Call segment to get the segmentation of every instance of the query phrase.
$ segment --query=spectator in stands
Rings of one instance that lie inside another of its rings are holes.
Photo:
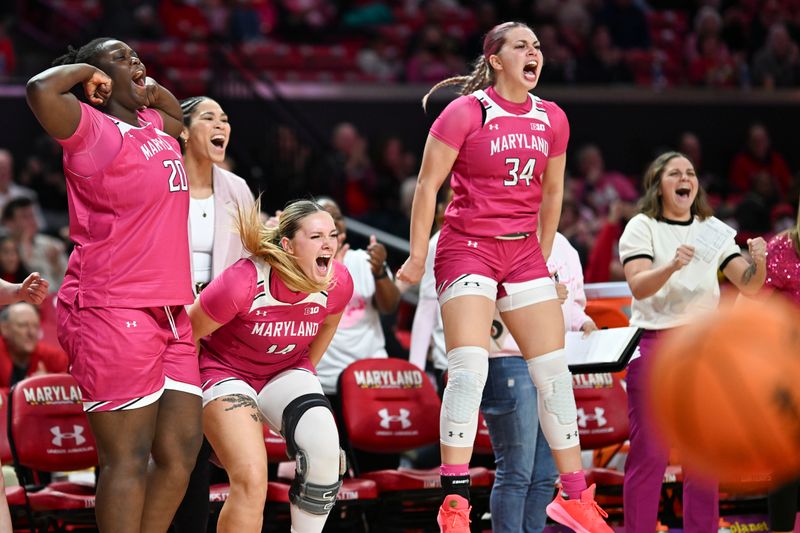
[[[574,82],[576,77],[576,61],[573,54],[570,49],[561,42],[556,26],[552,24],[543,24],[537,27],[537,35],[540,40],[541,47],[543,54],[547,54],[547,68],[542,71],[542,82],[548,84],[566,84]]]
[[[608,214],[595,238],[585,270],[585,282],[592,283],[625,280],[624,273],[619,258],[618,242],[623,230],[629,219],[635,215],[635,204],[631,202],[625,202],[621,200],[615,200],[610,206]]]
[[[60,239],[41,233],[34,211],[34,202],[29,198],[23,197],[9,201],[4,208],[0,221],[16,242],[23,264],[32,270],[41,272],[43,276],[51,282],[51,290],[55,291],[62,283],[67,267],[67,258],[64,244]]]
[[[756,123],[749,127],[746,148],[735,156],[731,163],[728,183],[734,193],[745,194],[752,186],[754,176],[761,171],[765,171],[776,180],[777,188],[784,197],[788,192],[792,183],[792,176],[784,157],[772,147],[769,133],[763,124]]]
[[[34,207],[34,214],[41,225],[44,221],[39,211],[36,194],[33,190],[18,184],[14,178],[14,161],[13,156],[9,150],[0,147],[0,213],[7,203],[12,200],[18,198],[30,198]]]
[[[6,306],[0,313],[0,387],[8,388],[27,377],[41,374],[67,372],[68,360],[66,353],[59,347],[41,340],[41,326],[39,312],[32,304],[21,302]]]
[[[698,179],[701,185],[709,194],[709,201],[714,208],[721,201],[720,197],[724,192],[724,184],[720,183],[719,177],[715,174],[707,169],[704,163],[702,144],[698,135],[691,131],[685,131],[680,136],[678,142],[678,151],[686,155],[693,165],[697,174]]]
[[[796,87],[800,82],[800,51],[798,45],[792,38],[784,24],[775,24],[770,28],[766,44],[755,56],[753,63],[753,76],[755,84],[766,89],[772,89],[778,87]]]
[[[635,186],[631,180],[620,172],[606,169],[604,158],[599,146],[592,144],[586,144],[578,150],[578,179],[577,183],[579,188],[576,192],[579,201],[592,207],[599,216],[604,216],[608,211],[609,205],[615,200],[620,199],[624,201],[633,202],[637,200],[639,195]]]
[[[18,173],[16,181],[22,186],[31,188],[36,196],[27,195],[38,202],[35,208],[37,215],[37,220],[41,223],[40,227],[50,232],[60,231],[68,226],[68,211],[67,190],[62,169],[62,150],[59,144],[49,136],[41,135],[34,140],[32,144],[33,150]],[[39,207],[41,207],[41,218],[39,214]]]
[[[633,81],[633,76],[623,57],[621,50],[613,45],[608,28],[602,25],[597,25],[593,31],[591,39],[591,45],[583,56],[577,62],[577,81],[584,83],[604,84],[615,83],[629,83]]]
[[[161,0],[159,8],[159,18],[163,23],[166,36],[182,41],[206,41],[210,33],[210,26],[201,8],[194,2],[186,0]]]
[[[691,84],[708,87],[735,87],[738,81],[737,74],[737,66],[721,39],[716,35],[703,35],[697,40],[698,53],[690,62],[688,68],[688,77]]]
[[[646,49],[650,47],[650,35],[646,16],[639,4],[633,0],[609,0],[599,13],[596,22],[607,25],[611,33],[614,44],[625,50],[634,49]]]
[[[254,202],[253,196],[245,180],[219,166],[224,162],[231,131],[227,115],[217,102],[207,96],[197,96],[181,100],[184,128],[180,136],[190,194],[189,212],[191,235],[190,244],[192,256],[194,290],[197,294],[225,269],[244,256],[244,247],[235,232],[237,213],[253,208]],[[209,513],[209,492],[210,480],[209,459],[212,449],[205,438],[183,499],[175,515],[173,526],[177,533],[202,531],[206,530]]]
[[[592,32],[592,20],[590,14],[581,1],[571,0],[570,1],[562,2],[554,13],[557,19],[559,34],[561,40],[572,52],[577,57],[582,57],[590,46],[590,36]]]
[[[490,498],[492,531],[498,533],[509,533],[543,531],[547,518],[545,510],[552,499],[558,473],[550,448],[539,424],[529,422],[538,419],[537,392],[520,349],[496,310],[492,326],[489,361],[489,372],[482,396],[481,411],[488,428],[496,463],[496,475]],[[556,280],[566,331],[582,331],[586,336],[597,329],[596,323],[585,313],[586,297],[584,292],[582,269],[577,252],[563,235],[556,233],[551,254],[547,261],[547,267]]]
[[[371,196],[375,186],[375,175],[372,163],[369,156],[367,139],[361,135],[354,125],[346,121],[335,126],[332,138],[332,143],[334,151],[328,158],[322,172],[322,177],[327,179],[327,188],[316,192],[323,193],[331,192],[331,196],[336,199],[339,204],[345,206],[345,210],[352,216],[358,216],[363,214],[371,207]]]
[[[0,19],[0,79],[7,78],[13,75],[16,70],[16,56],[13,42],[10,36],[8,35],[6,27],[7,23]]]
[[[357,63],[362,72],[373,77],[379,81],[395,81],[399,79],[402,73],[403,65],[400,59],[397,47],[391,44],[386,38],[377,33],[372,39],[368,45],[360,48],[357,57]]]
[[[761,170],[752,175],[750,188],[735,206],[735,217],[738,227],[737,242],[741,243],[749,237],[769,234],[772,228],[771,215],[773,209],[780,200],[774,178],[766,170]]]
[[[455,44],[443,31],[439,26],[430,24],[423,26],[416,37],[416,44],[410,54],[406,66],[406,80],[410,82],[430,82],[457,74],[464,70],[465,64],[463,58],[456,54]]]
[[[276,124],[269,128],[262,144],[258,146],[257,162],[259,166],[259,178],[256,182],[256,188],[270,193],[262,199],[262,205],[272,212],[283,207],[288,199],[300,198],[312,191],[316,194],[332,193],[336,187],[344,187],[343,168],[343,158],[336,152],[329,155],[324,165],[320,165],[310,144],[302,141],[292,127],[282,124]]]
[[[21,283],[30,273],[22,262],[17,246],[16,242],[8,233],[3,233],[0,237],[0,279],[10,283]]]

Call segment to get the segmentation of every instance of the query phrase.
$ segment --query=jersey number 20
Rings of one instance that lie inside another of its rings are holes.
[[[526,185],[530,186],[531,179],[533,179],[534,167],[536,162],[535,158],[528,159],[520,173],[519,171],[521,159],[517,158],[505,158],[505,165],[511,165],[511,167],[508,171],[510,178],[503,181],[504,186],[516,186],[520,180],[526,181]]]
[[[188,189],[188,181],[186,172],[181,161],[179,160],[163,160],[163,166],[170,169],[170,175],[168,179],[170,192],[187,191]]]

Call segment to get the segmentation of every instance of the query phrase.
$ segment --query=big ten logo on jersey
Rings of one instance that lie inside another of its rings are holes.
[[[573,374],[573,388],[580,389],[609,388],[613,387],[613,378],[611,373],[593,373],[589,374]]]
[[[169,183],[169,192],[188,191],[188,180],[186,171],[181,160],[176,159],[174,160],[163,160],[163,166],[169,170],[168,185]]]
[[[307,306],[304,310],[304,315],[313,315],[318,314],[320,310],[320,306],[316,305],[309,305],[311,306]]]
[[[406,436],[418,434],[418,430],[413,428],[413,424],[410,418],[412,412],[408,409],[404,408],[391,409],[387,408],[382,408],[377,411],[379,419],[379,425],[381,429],[376,429],[375,435],[382,436],[402,435]]]
[[[31,405],[46,405],[59,404],[82,403],[82,397],[80,389],[77,385],[71,385],[67,387],[59,385],[60,386],[43,386],[32,388],[24,388],[23,393],[26,402]]]
[[[390,389],[399,389],[422,388],[424,376],[420,370],[405,370],[399,371],[385,370],[354,371],[355,384],[361,388]]]

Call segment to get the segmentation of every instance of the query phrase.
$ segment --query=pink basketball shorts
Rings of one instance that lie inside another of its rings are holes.
[[[471,294],[481,295],[497,300],[502,300],[509,294],[511,285],[540,280],[543,285],[553,285],[537,238],[534,233],[526,237],[507,239],[492,237],[477,237],[461,233],[450,226],[445,225],[439,237],[434,265],[434,273],[437,292],[442,305],[451,298],[458,295]],[[454,290],[458,284],[468,285],[462,289]]]
[[[192,337],[191,325],[184,306],[141,308],[104,308],[70,305],[59,299],[57,304],[58,338],[69,356],[70,372],[81,388],[85,411],[90,412],[123,410],[143,407],[157,401],[165,389],[178,390],[201,396],[198,359]]]

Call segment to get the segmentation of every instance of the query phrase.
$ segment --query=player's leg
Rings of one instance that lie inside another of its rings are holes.
[[[267,459],[263,436],[262,418],[258,410],[255,391],[242,381],[230,379],[214,387],[204,389],[203,429],[216,455],[229,477],[230,493],[220,512],[216,530],[221,533],[237,533],[241,531],[261,531],[267,491]]]
[[[539,423],[551,449],[560,475],[562,486],[569,499],[564,501],[560,494],[547,509],[549,516],[576,530],[611,531],[602,519],[604,514],[594,502],[592,490],[587,487],[581,460],[575,400],[572,388],[572,376],[568,368],[564,351],[564,319],[552,281],[545,277],[528,281],[503,284],[503,294],[498,300],[498,306],[503,320],[527,362],[531,377],[538,391],[538,411]]]
[[[260,410],[270,427],[281,432],[287,442],[287,452],[296,462],[296,474],[290,490],[292,532],[317,533],[322,531],[328,516],[335,503],[344,470],[344,458],[339,443],[339,436],[329,401],[324,395],[318,378],[306,369],[292,369],[279,374],[263,387],[258,396],[258,403]]]
[[[167,530],[186,491],[190,476],[195,464],[202,439],[201,410],[201,399],[199,395],[177,390],[167,389],[159,402],[159,409],[152,449],[152,459],[149,469],[147,490],[142,522],[142,533],[159,533]]]

